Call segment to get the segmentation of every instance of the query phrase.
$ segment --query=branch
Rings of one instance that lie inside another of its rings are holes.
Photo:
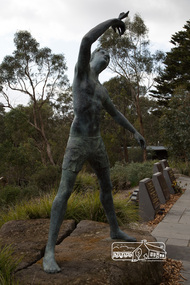
[[[0,92],[3,96],[7,103],[7,105],[4,105],[3,103],[3,107],[13,109],[15,108],[11,105],[8,95],[3,91],[3,88]]]
[[[28,63],[27,61],[27,66],[25,68],[25,73],[28,78],[33,91],[33,96],[28,92],[33,100],[34,101],[36,101],[35,94],[35,86],[34,88],[33,82],[31,78],[29,72]]]
[[[45,86],[46,88],[48,78],[50,73],[50,67],[48,63],[48,70],[45,80],[42,90],[42,99],[43,101],[45,90]]]

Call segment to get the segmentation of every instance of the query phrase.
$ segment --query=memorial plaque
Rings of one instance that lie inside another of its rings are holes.
[[[170,194],[174,194],[175,192],[173,187],[173,183],[174,184],[176,183],[176,179],[172,170],[170,167],[166,167],[163,171],[163,173],[165,180],[170,192]]]
[[[163,175],[161,172],[158,172],[154,174],[153,175],[152,179],[161,204],[165,204],[166,202],[170,197],[170,193],[167,185]]]
[[[161,186],[161,188],[163,192],[165,199],[168,200],[170,199],[170,194],[169,189],[167,185],[164,177],[162,173],[161,175],[158,176],[158,179]]]
[[[139,207],[140,215],[144,221],[147,221],[152,220],[155,218],[155,214],[160,210],[160,202],[155,188],[153,182],[150,178],[146,178],[142,180],[141,180],[139,184]]]
[[[165,159],[164,159],[160,161],[161,165],[162,165],[163,169],[167,167],[169,167],[168,161]]]
[[[155,188],[152,180],[151,179],[145,183],[148,192],[154,208],[156,212],[157,211],[160,209],[160,202]]]
[[[153,169],[153,173],[158,173],[159,172],[163,173],[163,168],[161,163],[159,162],[158,162],[154,164]]]
[[[172,184],[175,184],[176,183],[176,179],[174,175],[173,171],[170,167],[168,171],[170,179]]]

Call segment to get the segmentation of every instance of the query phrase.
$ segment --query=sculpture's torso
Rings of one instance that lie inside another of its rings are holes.
[[[78,77],[76,73],[73,83],[73,95],[74,115],[74,119],[71,128],[70,134],[74,136],[78,136],[93,137],[100,136],[100,113],[102,108],[102,104],[106,98],[106,94],[107,92],[105,88],[99,82],[94,79],[93,75],[89,71],[88,75],[86,72],[83,76],[79,76]]]

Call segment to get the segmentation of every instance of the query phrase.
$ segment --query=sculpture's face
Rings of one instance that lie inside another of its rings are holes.
[[[96,71],[98,73],[102,72],[108,65],[110,60],[110,57],[107,51],[103,49],[99,49],[101,50],[98,50],[94,53],[93,58],[91,61],[91,65]]]

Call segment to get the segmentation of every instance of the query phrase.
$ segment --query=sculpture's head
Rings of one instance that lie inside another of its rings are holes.
[[[93,69],[98,73],[102,72],[108,65],[110,60],[110,57],[108,53],[105,49],[101,48],[98,48],[94,50],[94,51],[91,55],[90,64]]]

